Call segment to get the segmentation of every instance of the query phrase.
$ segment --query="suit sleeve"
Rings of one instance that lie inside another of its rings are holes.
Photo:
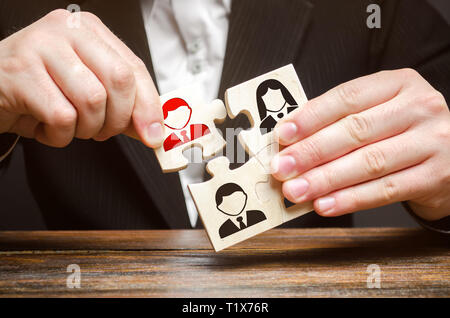
[[[17,143],[18,139],[19,141],[19,136],[18,136],[14,134],[0,134],[0,172],[5,169],[9,161],[7,159],[9,155],[12,151]]]
[[[403,67],[413,68],[421,74],[433,87],[444,95],[448,106],[450,102],[450,26],[444,19],[427,1],[416,0],[386,1],[381,14],[387,13],[384,22],[373,38],[371,50],[373,54],[372,66],[379,69],[397,69]],[[446,235],[450,235],[450,217],[431,222],[422,219],[414,213],[407,203],[403,202],[403,206],[419,224],[428,229]]]

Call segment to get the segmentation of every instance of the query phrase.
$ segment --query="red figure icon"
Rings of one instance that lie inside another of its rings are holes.
[[[186,101],[180,98],[172,98],[164,103],[162,107],[165,122],[165,126],[173,130],[174,130],[165,140],[163,144],[164,150],[168,151],[210,133],[209,128],[203,124],[194,124],[188,125],[192,114],[192,108],[188,105]]]

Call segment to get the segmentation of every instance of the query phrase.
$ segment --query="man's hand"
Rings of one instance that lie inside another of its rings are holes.
[[[308,102],[302,109],[294,112],[278,124],[275,130],[281,144],[287,146],[272,161],[273,176],[283,182],[283,192],[287,199],[296,203],[313,200],[315,209],[321,216],[335,216],[406,200],[416,214],[427,220],[437,220],[450,214],[450,114],[444,97],[415,71],[410,69],[381,72],[345,83]]]
[[[68,145],[73,138],[104,140],[121,133],[140,139],[146,145],[152,147],[159,146],[163,140],[162,115],[158,93],[144,63],[95,16],[89,13],[81,12],[79,28],[69,28],[67,23],[70,13],[62,9],[51,12],[43,18],[0,42],[0,133],[10,132],[29,138],[33,138],[46,145],[61,147]]]

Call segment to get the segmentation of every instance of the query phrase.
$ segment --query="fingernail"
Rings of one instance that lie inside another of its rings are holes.
[[[331,197],[325,197],[317,200],[317,205],[320,212],[326,214],[332,211],[329,211],[334,207],[336,203],[335,198]]]
[[[290,193],[291,197],[297,199],[301,197],[302,195],[306,193],[309,187],[309,184],[307,180],[303,178],[297,178],[287,181],[285,184],[286,190]]]
[[[295,159],[292,156],[288,156],[290,155],[284,156],[276,155],[271,162],[271,172],[277,174],[280,178],[285,179],[287,179],[294,176],[295,173],[296,163]]]
[[[285,122],[287,123],[283,123],[278,127],[276,127],[275,132],[276,130],[276,134],[282,143],[289,143],[293,142],[296,138],[297,132],[298,130],[297,125],[291,122]]]
[[[163,128],[161,124],[162,123],[157,122],[152,124],[151,124],[148,129],[148,141],[151,146],[160,146],[163,141]]]

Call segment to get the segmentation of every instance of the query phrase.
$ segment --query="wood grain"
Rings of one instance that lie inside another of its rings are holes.
[[[0,232],[0,296],[5,297],[236,297],[410,297],[450,297],[450,257],[448,240],[434,236],[420,229],[365,229],[274,229],[218,253],[213,251],[203,230],[135,231]],[[66,288],[67,269],[68,264],[78,264],[81,268],[81,289]],[[381,269],[381,289],[367,289],[368,264],[378,264]]]

